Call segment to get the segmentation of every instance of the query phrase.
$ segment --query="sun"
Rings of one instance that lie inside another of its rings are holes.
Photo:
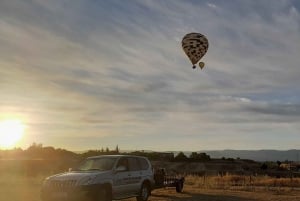
[[[24,133],[24,126],[22,122],[18,120],[3,120],[5,121],[0,121],[0,148],[13,148],[16,144],[22,137]]]

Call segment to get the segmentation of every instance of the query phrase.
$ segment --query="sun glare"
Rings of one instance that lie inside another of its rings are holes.
[[[4,148],[8,149],[9,148],[13,148],[16,144],[22,137],[24,132],[24,126],[21,121],[17,120],[3,120],[5,121],[0,121],[0,148]]]

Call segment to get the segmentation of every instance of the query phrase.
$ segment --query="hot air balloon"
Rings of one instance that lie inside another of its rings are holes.
[[[199,62],[199,64],[199,66],[202,70],[204,67],[204,62],[200,62],[200,59],[205,55],[207,51],[209,46],[208,39],[203,35],[199,33],[189,33],[185,35],[182,40],[182,47],[185,53],[188,57],[190,60],[192,64],[194,69],[196,68],[196,64]]]

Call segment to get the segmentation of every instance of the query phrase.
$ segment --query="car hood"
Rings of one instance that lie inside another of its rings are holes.
[[[46,179],[48,181],[73,181],[77,183],[78,184],[84,184],[84,183],[89,181],[90,180],[95,180],[95,178],[102,179],[109,178],[112,173],[112,171],[74,171],[70,172],[67,172],[51,176]]]

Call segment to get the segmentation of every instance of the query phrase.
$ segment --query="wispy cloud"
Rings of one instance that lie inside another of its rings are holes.
[[[118,144],[126,148],[173,149],[179,141],[185,142],[183,149],[222,148],[293,148],[286,136],[299,140],[294,134],[299,122],[299,81],[300,23],[299,4],[294,1],[281,0],[276,2],[262,1],[171,1],[85,1],[69,0],[48,2],[41,0],[27,2],[7,1],[0,2],[0,110],[2,114],[21,114],[26,117],[29,127],[26,134],[29,142],[33,140],[76,149],[95,147],[95,138],[105,144],[114,146]],[[208,36],[210,46],[207,54],[203,59],[206,63],[206,67],[203,71],[191,69],[191,65],[181,49],[181,39],[184,34],[194,31],[200,32]],[[281,144],[274,143],[258,146],[258,139],[267,139],[271,134],[282,140]],[[163,147],[152,145],[164,137],[170,139]],[[64,141],[59,136],[69,140],[69,144],[58,144]],[[85,143],[81,145],[77,142],[84,139]]]

